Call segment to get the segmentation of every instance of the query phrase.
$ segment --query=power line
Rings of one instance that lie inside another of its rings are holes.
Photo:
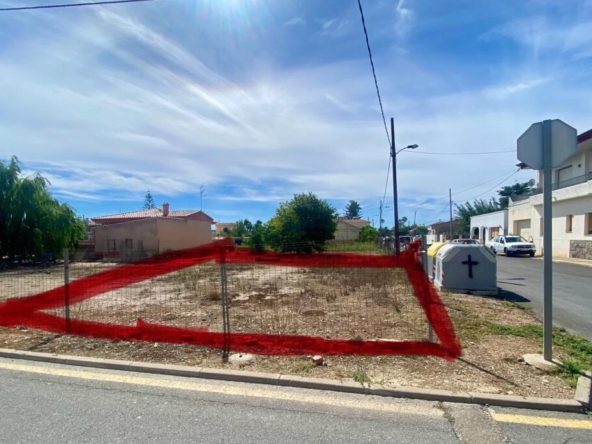
[[[453,196],[464,193],[464,192],[469,191],[476,188],[486,184],[501,177],[503,177],[509,174],[514,172],[516,170],[512,170],[504,173],[489,180],[479,184],[455,193],[453,193]]]
[[[358,4],[366,42],[368,53],[373,75],[376,91],[379,103],[383,121],[384,126],[389,146],[392,146],[388,130],[384,112],[380,93],[374,66],[373,59],[366,26],[365,20],[361,3],[361,0],[358,0]]]
[[[128,3],[143,2],[154,1],[152,0],[111,0],[107,1],[101,1],[93,2],[60,4],[48,5],[28,6],[16,7],[4,8],[0,8],[0,12],[11,11],[33,10],[40,9],[63,8],[68,7],[91,6]]]
[[[517,169],[499,183],[493,187],[482,193],[478,195],[466,200],[460,203],[465,203],[469,201],[473,200],[479,197],[480,197],[496,188],[501,185],[509,179],[520,171],[520,169]]]
[[[497,151],[481,152],[433,152],[419,151],[413,150],[412,152],[416,154],[435,155],[487,155],[491,154],[512,153],[516,150]]]
[[[391,156],[389,156],[389,160],[388,164],[387,175],[386,179],[382,202],[383,201],[384,203],[385,199],[388,186],[390,172],[391,166]]]
[[[449,203],[447,203],[443,208],[438,215],[434,217],[435,222],[429,223],[431,224],[426,224],[426,226],[429,225],[434,225],[432,224],[436,223],[440,221],[438,219],[441,214],[448,209],[449,209]]]

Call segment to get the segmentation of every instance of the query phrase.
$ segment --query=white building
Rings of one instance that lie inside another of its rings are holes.
[[[592,260],[592,129],[578,135],[578,149],[577,153],[553,171],[553,256],[579,258]],[[518,234],[535,243],[538,251],[543,252],[543,196],[542,192],[543,180],[543,171],[538,171],[538,187],[531,196],[518,196],[510,199],[508,222],[509,231],[513,234]],[[523,164],[519,164],[523,168],[528,168]]]
[[[501,210],[495,212],[474,216],[471,217],[470,231],[472,239],[478,239],[483,244],[485,244],[498,235],[508,235],[508,210]]]

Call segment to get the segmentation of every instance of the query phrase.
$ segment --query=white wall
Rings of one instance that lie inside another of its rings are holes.
[[[492,229],[498,229],[500,232],[494,235],[508,234],[508,210],[502,210],[500,211],[494,212],[471,217],[471,227],[470,231],[472,239],[474,236],[474,229],[478,227],[479,231],[478,238],[485,243],[495,237],[491,235]]]
[[[592,235],[585,233],[585,217],[586,213],[592,213],[592,195],[563,201],[555,201],[553,204],[553,256],[565,257],[569,257],[571,240],[592,240]],[[538,241],[542,244],[542,234],[539,229],[540,223],[540,216],[543,210],[543,205],[534,207],[537,214],[537,227],[536,232]],[[572,233],[566,232],[566,217],[573,214],[572,229]]]
[[[570,241],[575,240],[592,240],[592,235],[585,233],[585,215],[592,212],[592,194],[568,200],[557,201],[553,201],[553,256],[562,257],[570,257]],[[527,219],[531,219],[531,229],[534,242],[537,248],[537,253],[542,253],[543,249],[543,234],[541,231],[541,220],[543,212],[543,208],[542,204],[531,206],[528,200],[526,200],[510,206],[509,217],[509,228],[511,232],[515,231],[516,221]],[[566,217],[573,214],[572,227],[572,233],[566,232]]]

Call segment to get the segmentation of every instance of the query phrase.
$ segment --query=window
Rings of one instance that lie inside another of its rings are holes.
[[[133,249],[133,240],[131,239],[126,239],[125,242],[125,248],[129,250]]]
[[[559,183],[563,182],[572,178],[572,167],[570,164],[570,166],[557,170],[557,182]]]
[[[587,213],[586,216],[585,230],[585,234],[592,234],[592,213]]]
[[[107,242],[107,246],[108,252],[116,252],[116,240],[114,239],[108,239]]]
[[[567,233],[571,233],[573,229],[573,215],[567,215],[566,218],[566,231]]]

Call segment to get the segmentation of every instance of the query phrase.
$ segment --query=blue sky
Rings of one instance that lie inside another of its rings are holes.
[[[156,0],[148,3],[0,13],[0,160],[17,154],[26,174],[39,171],[52,182],[52,193],[88,217],[139,209],[148,188],[159,205],[167,200],[173,209],[199,209],[199,186],[204,184],[203,210],[221,222],[243,218],[268,220],[279,203],[297,193],[313,191],[341,211],[350,198],[362,203],[364,217],[378,221],[378,205],[384,194],[389,149],[378,106],[356,0]],[[452,188],[454,202],[494,195],[498,185],[515,170],[516,153],[453,156],[423,153],[515,151],[516,139],[535,121],[558,117],[583,132],[592,126],[592,0],[549,0],[503,1],[364,0],[364,9],[386,116],[395,118],[397,147],[418,143],[420,148],[398,155],[398,178],[401,215],[425,224],[447,217],[448,188]],[[53,3],[48,0],[0,0],[0,7]],[[529,180],[535,174],[525,171],[508,178],[503,184]],[[392,203],[383,218],[392,226]],[[387,185],[386,200],[392,199],[392,185]]]

